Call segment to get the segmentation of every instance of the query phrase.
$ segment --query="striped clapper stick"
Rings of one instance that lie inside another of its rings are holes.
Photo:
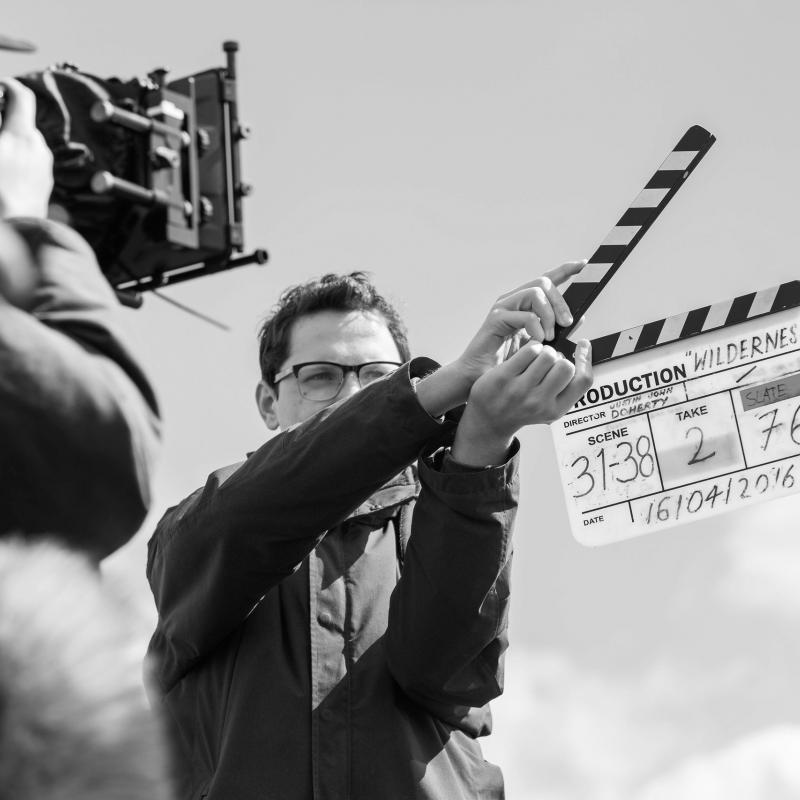
[[[777,286],[739,296],[733,299],[705,306],[686,312],[597,338],[592,340],[592,361],[594,365],[670,343],[683,340],[760,317],[800,306],[800,281],[794,280]]]
[[[553,347],[571,358],[574,352],[574,343],[567,339],[568,335],[643,236],[679,189],[715,141],[715,137],[701,126],[692,126],[683,136],[591,257],[577,278],[564,291],[563,296],[570,309],[574,322],[570,327],[557,327]]]

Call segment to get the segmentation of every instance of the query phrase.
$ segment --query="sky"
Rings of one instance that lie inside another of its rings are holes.
[[[246,245],[268,249],[270,262],[170,287],[165,293],[230,325],[228,334],[151,297],[125,320],[158,391],[165,419],[165,440],[152,514],[135,540],[104,563],[106,579],[126,598],[144,646],[156,616],[144,576],[146,542],[162,512],[202,483],[210,470],[239,460],[268,437],[254,404],[257,326],[284,287],[329,271],[367,270],[406,316],[414,351],[446,362],[456,358],[498,295],[567,260],[589,256],[688,126],[700,123],[718,137],[715,145],[591,309],[583,334],[598,336],[797,278],[800,115],[797,99],[799,5],[789,0],[547,2],[534,0],[300,0],[206,4],[144,0],[128,7],[90,0],[61,4],[30,0],[5,18],[3,32],[38,43],[36,55],[1,54],[4,73],[17,74],[65,60],[101,77],[132,77],[166,65],[174,78],[224,63],[222,39],[239,40],[239,116],[254,129],[242,152],[243,178],[256,187],[244,208]],[[800,699],[795,684],[800,662],[800,543],[794,533],[800,505],[795,496],[604,547],[584,548],[571,537],[550,431],[543,427],[522,432],[522,498],[516,529],[506,694],[494,704],[495,732],[484,744],[485,756],[503,767],[510,800],[757,800],[800,797]]]

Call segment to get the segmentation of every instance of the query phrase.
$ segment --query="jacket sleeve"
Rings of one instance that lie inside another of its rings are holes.
[[[35,292],[30,307],[23,310],[0,300],[0,484],[0,527],[30,534],[45,533],[59,535],[69,544],[100,560],[131,538],[144,520],[150,501],[150,480],[159,441],[158,407],[149,383],[116,330],[120,308],[87,243],[70,228],[45,220],[8,220],[29,247],[37,271]]]
[[[518,443],[506,465],[479,470],[462,469],[444,454],[420,460],[421,491],[413,513],[411,533],[404,558],[402,575],[391,597],[386,646],[390,672],[408,697],[434,715],[476,737],[490,732],[491,720],[487,703],[503,692],[503,654],[506,649],[511,560],[511,535],[518,500]]]
[[[427,359],[416,359],[397,372],[269,440],[230,475],[212,474],[204,487],[164,516],[149,544],[148,575],[160,618],[150,645],[152,675],[164,693],[230,633],[236,629],[265,594],[298,567],[325,534],[381,486],[417,458],[419,452],[429,441],[433,450],[443,438],[451,437],[453,425],[432,419],[419,404],[411,380],[437,367]]]

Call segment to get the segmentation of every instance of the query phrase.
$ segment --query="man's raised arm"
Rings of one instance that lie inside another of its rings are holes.
[[[412,529],[401,579],[392,595],[386,648],[392,674],[408,696],[437,717],[475,737],[489,732],[490,718],[483,706],[503,691],[503,654],[506,648],[512,546],[511,537],[518,496],[516,433],[526,425],[550,422],[564,414],[590,387],[592,378],[590,345],[584,340],[577,345],[574,365],[551,348],[532,341],[522,346],[511,358],[486,372],[474,383],[451,451],[420,463],[422,491],[414,512]]]
[[[204,487],[164,516],[149,545],[148,575],[161,619],[150,649],[159,653],[159,680],[165,690],[241,623],[264,594],[298,567],[324,534],[397,473],[416,460],[420,452],[452,438],[453,424],[436,420],[421,407],[411,380],[429,373],[437,366],[427,359],[415,359],[395,373],[269,440],[240,466],[212,474]]]
[[[551,334],[555,322],[568,323],[568,312],[554,285],[580,269],[583,263],[575,261],[499,299],[461,357],[441,369],[426,359],[415,359],[409,365],[282,433],[255,452],[241,467],[212,475],[204,488],[167,514],[151,540],[148,573],[161,619],[150,649],[159,655],[159,682],[166,691],[192,666],[241,624],[255,605],[274,586],[298,567],[324,534],[409,463],[451,441],[454,424],[441,416],[465,402],[476,380],[499,365],[522,341]]]

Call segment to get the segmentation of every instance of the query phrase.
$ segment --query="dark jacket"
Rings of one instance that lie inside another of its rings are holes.
[[[150,385],[117,331],[119,303],[98,267],[92,250],[78,234],[63,225],[45,220],[8,220],[27,243],[37,270],[35,294],[30,308],[25,311],[0,301],[0,533],[15,531],[33,534],[57,534],[70,545],[101,559],[130,539],[142,523],[150,502],[150,479],[159,440],[157,405]]]
[[[149,545],[148,574],[160,616],[150,647],[150,665],[178,737],[179,797],[183,800],[346,800],[501,798],[503,793],[500,770],[484,761],[476,738],[490,731],[489,701],[501,693],[509,589],[510,537],[516,505],[516,457],[502,466],[477,471],[457,466],[436,448],[451,431],[423,411],[409,379],[432,363],[417,358],[411,365],[268,442],[240,465],[213,473],[204,487],[165,515]],[[400,528],[407,528],[414,506],[408,547],[401,547]],[[422,450],[418,483],[410,467]]]

